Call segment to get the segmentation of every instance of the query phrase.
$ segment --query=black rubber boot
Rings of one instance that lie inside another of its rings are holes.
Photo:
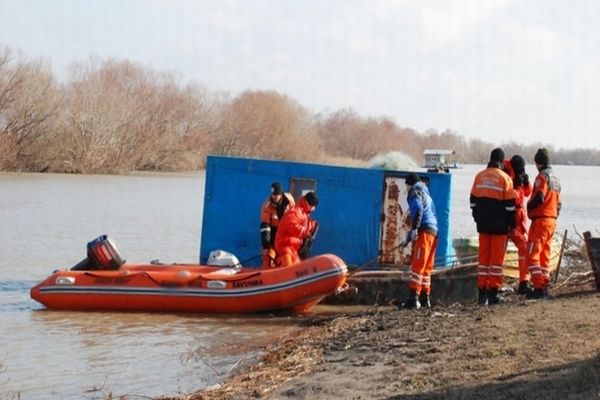
[[[518,294],[527,294],[531,292],[532,290],[529,281],[521,281],[519,284],[517,291]]]
[[[527,299],[536,300],[543,300],[548,298],[547,292],[547,288],[537,288],[532,291],[529,292],[526,297]]]
[[[422,292],[421,292],[419,296],[419,302],[422,308],[426,308],[429,309],[431,308],[430,295],[426,293]]]
[[[478,305],[486,305],[487,303],[487,290],[485,289],[479,288],[478,301]]]
[[[420,309],[421,305],[419,301],[418,296],[416,292],[411,290],[408,298],[402,305],[403,308],[408,309]]]
[[[498,289],[488,289],[487,294],[488,305],[494,305],[502,303],[506,302],[505,301],[505,299],[501,296],[498,295]]]

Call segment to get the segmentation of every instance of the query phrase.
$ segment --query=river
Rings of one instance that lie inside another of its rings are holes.
[[[89,313],[49,311],[29,298],[29,289],[54,269],[70,267],[85,257],[85,243],[102,234],[108,234],[128,261],[198,262],[205,172],[170,174],[149,174],[125,176],[0,173],[0,399],[103,399],[109,396],[152,396],[190,392],[219,382],[235,367],[259,355],[262,348],[300,327],[303,317],[262,315],[244,316],[223,316],[135,313]],[[588,230],[597,235],[600,224],[600,186],[595,176],[600,170],[596,167],[556,166],[555,170],[563,185],[563,207],[558,226],[559,231],[569,229],[571,235]],[[453,171],[452,237],[475,235],[475,229],[468,206],[469,191],[474,174],[483,166],[468,165]],[[528,166],[528,171],[533,180],[536,172]],[[323,312],[324,308],[317,307],[315,313]]]
[[[151,396],[189,392],[218,383],[233,366],[259,355],[261,348],[299,327],[300,317],[246,316],[218,316],[144,313],[82,313],[49,311],[29,298],[29,288],[55,269],[70,267],[85,257],[86,242],[107,233],[115,242],[121,254],[129,261],[198,262],[204,183],[204,172],[191,173],[130,176],[91,176],[48,174],[0,174],[0,399],[69,399],[73,398],[104,399],[110,394],[117,396],[128,395]]]

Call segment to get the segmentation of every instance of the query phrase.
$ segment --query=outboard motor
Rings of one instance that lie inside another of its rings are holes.
[[[125,263],[113,242],[106,235],[102,235],[87,244],[87,257],[72,268],[70,270],[117,270]]]
[[[240,268],[242,267],[239,261],[236,256],[228,252],[221,250],[210,251],[206,265],[215,266],[229,267],[236,268]]]

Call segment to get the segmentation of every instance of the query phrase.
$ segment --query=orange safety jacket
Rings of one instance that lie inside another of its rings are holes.
[[[310,217],[310,213],[311,207],[305,199],[301,198],[295,206],[285,213],[279,225],[278,232],[275,238],[275,247],[278,257],[282,255],[291,253],[296,254],[302,245],[304,239],[310,236],[315,229],[316,223]]]
[[[261,245],[264,250],[274,246],[277,230],[283,215],[295,205],[295,202],[291,194],[286,192],[282,196],[279,202],[274,202],[270,196],[263,204],[261,208],[260,223]]]
[[[495,234],[506,234],[515,227],[515,193],[511,179],[501,168],[501,163],[490,162],[487,168],[477,174],[473,183],[470,196],[470,205],[473,217],[477,225],[477,231],[480,233]]]
[[[525,207],[525,199],[531,195],[532,191],[532,186],[530,182],[528,186],[520,186],[514,189],[515,190],[516,206],[515,217],[516,223],[515,228],[523,233],[527,232],[527,226],[526,228],[527,218],[527,210]]]
[[[515,217],[516,223],[515,228],[522,233],[526,233],[527,229],[526,225],[527,221],[527,211],[525,201],[532,193],[532,186],[529,181],[517,183],[515,172],[512,167],[509,160],[504,160],[504,167],[507,173],[511,178],[513,182],[513,189],[515,193]]]
[[[535,180],[534,185],[533,192],[530,199],[527,204],[527,210],[530,219],[543,218],[557,218],[560,212],[561,206],[561,201],[560,197],[561,187],[560,182],[550,166],[544,166],[539,172]]]

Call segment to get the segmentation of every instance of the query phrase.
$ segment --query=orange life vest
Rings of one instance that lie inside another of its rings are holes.
[[[311,207],[303,197],[296,205],[285,214],[279,226],[278,234],[275,239],[275,248],[278,256],[285,253],[290,252],[297,253],[302,244],[304,238],[309,237],[316,223],[310,217],[310,211]]]
[[[270,196],[263,204],[261,208],[260,223],[260,227],[262,247],[264,249],[274,246],[275,237],[277,232],[277,229],[284,214],[296,204],[291,194],[286,192],[282,196],[280,201],[275,203]]]
[[[535,180],[532,195],[527,205],[528,215],[530,219],[543,218],[557,218],[559,214],[561,206],[560,192],[561,188],[560,182],[550,167],[546,166],[540,170]]]

